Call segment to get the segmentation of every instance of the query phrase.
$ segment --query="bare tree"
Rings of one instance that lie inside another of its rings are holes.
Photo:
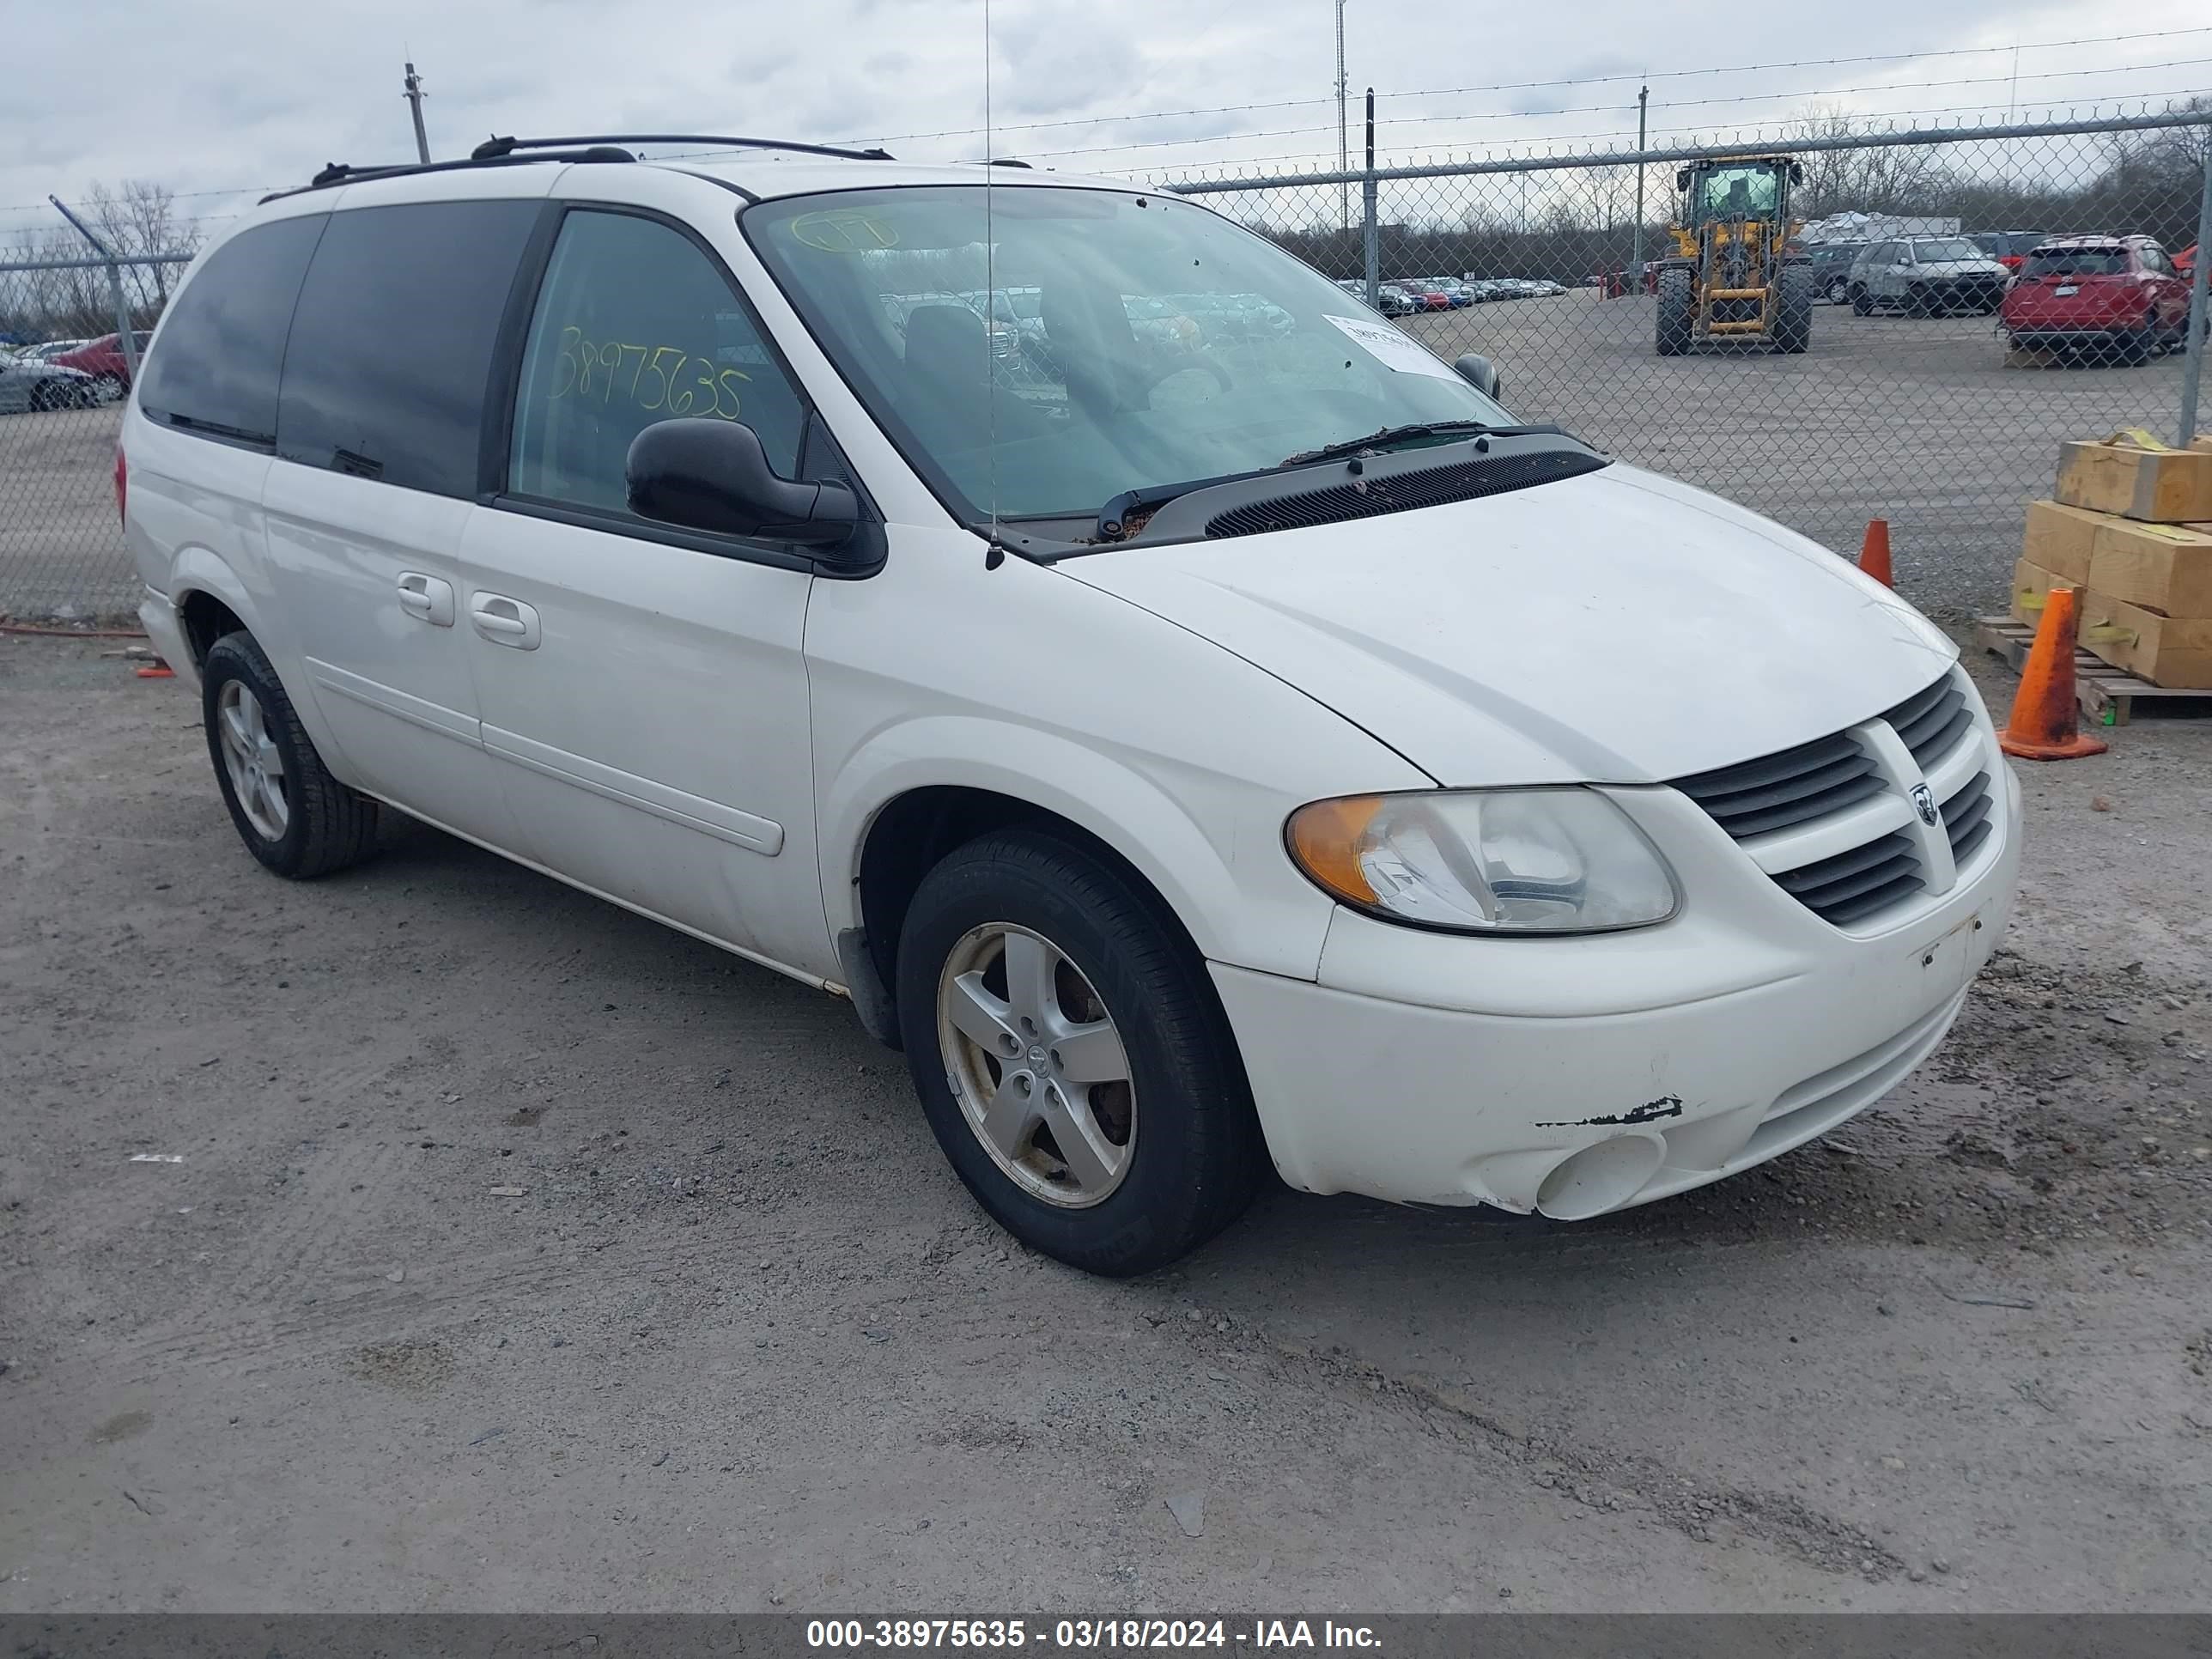
[[[88,189],[85,206],[94,229],[114,253],[123,259],[196,252],[201,239],[196,223],[176,214],[173,194],[167,186],[149,179],[125,179],[117,191],[95,180]],[[142,263],[125,266],[125,291],[133,297],[134,320],[144,326],[158,318],[181,266]]]
[[[1799,192],[1800,216],[1814,219],[1847,210],[1881,214],[1925,214],[1937,212],[1951,181],[1942,146],[1886,146],[1878,148],[1811,151],[1802,156],[1806,179]],[[1791,142],[1861,137],[1875,131],[1872,123],[1837,106],[1815,103],[1808,106],[1784,126],[1785,139],[1774,148],[1786,150]]]

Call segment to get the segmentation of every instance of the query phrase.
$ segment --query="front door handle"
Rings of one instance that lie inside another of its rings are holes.
[[[539,646],[542,637],[538,615],[531,605],[502,595],[480,592],[471,594],[471,619],[479,635],[493,643],[522,650],[534,650]]]
[[[399,605],[411,617],[436,627],[452,627],[455,618],[454,592],[451,583],[418,572],[402,572],[397,580]]]

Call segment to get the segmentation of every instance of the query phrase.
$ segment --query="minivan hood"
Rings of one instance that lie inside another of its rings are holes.
[[[1671,481],[1616,464],[1600,471],[1467,502],[1243,538],[1131,547],[1060,560],[1058,570],[1146,609],[1234,653],[1338,711],[1446,785],[1666,781],[1784,749],[1874,716],[1930,684],[1957,655],[1948,639],[1893,594],[1814,543],[1729,502]]]

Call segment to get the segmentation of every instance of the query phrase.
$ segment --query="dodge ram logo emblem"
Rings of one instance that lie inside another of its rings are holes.
[[[1932,827],[1939,823],[1940,815],[1936,802],[1929,787],[1924,782],[1914,785],[1911,792],[1911,798],[1920,819],[1924,824]]]

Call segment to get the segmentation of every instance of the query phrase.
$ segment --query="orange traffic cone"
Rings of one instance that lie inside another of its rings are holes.
[[[2108,745],[2078,731],[2074,657],[2076,647],[2079,590],[2071,586],[2054,586],[2050,591],[2007,726],[1999,738],[2005,755],[2045,761],[2105,753]]]
[[[1887,521],[1882,519],[1870,520],[1864,535],[1857,567],[1867,575],[1893,589],[1894,586]]]

